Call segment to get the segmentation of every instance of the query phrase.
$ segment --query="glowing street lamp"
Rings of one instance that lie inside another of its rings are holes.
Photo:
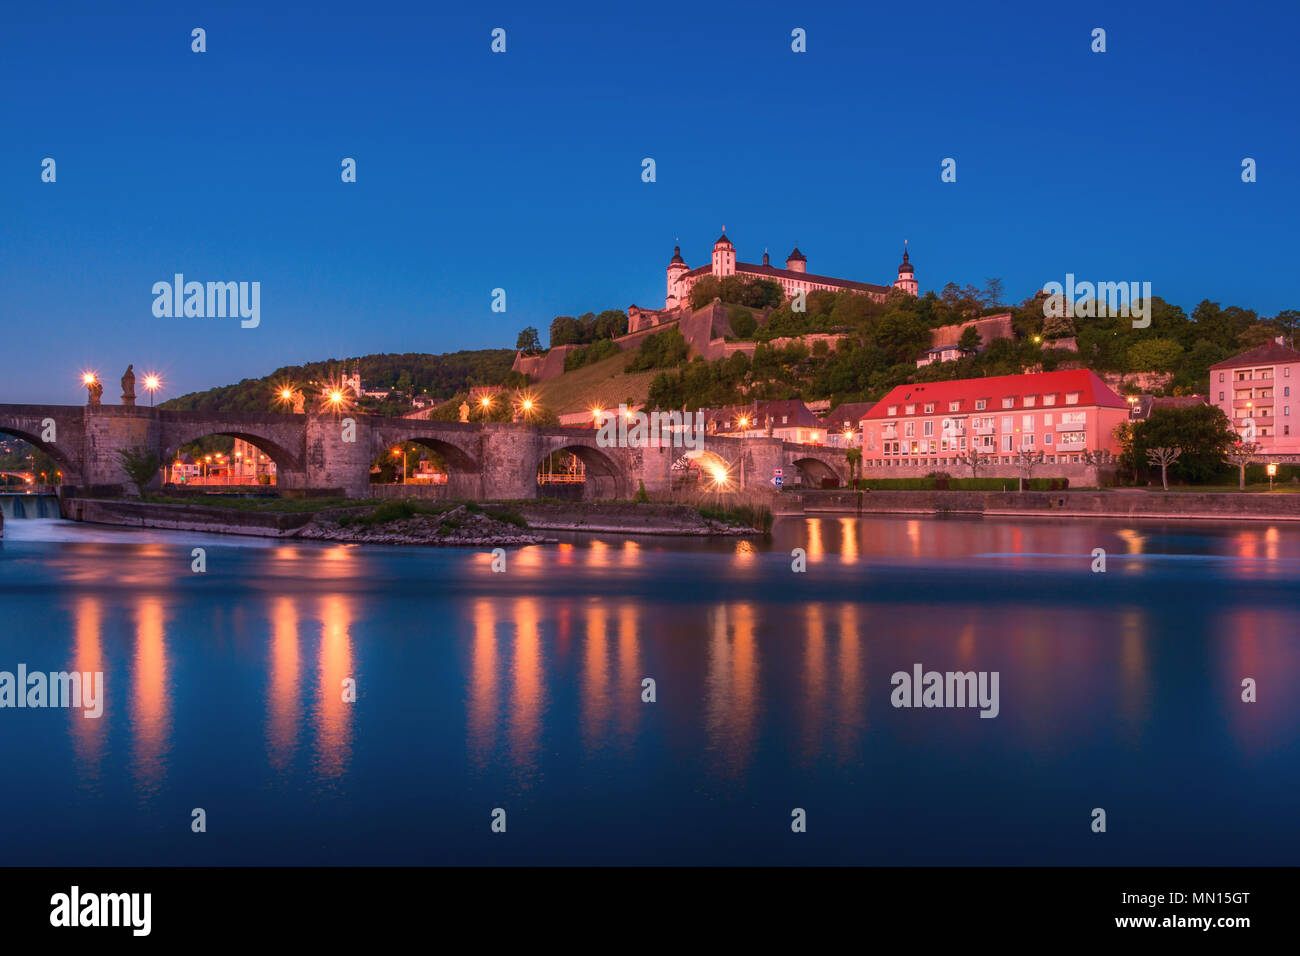
[[[150,394],[150,407],[154,407],[154,400],[156,391],[161,387],[161,382],[160,378],[157,374],[149,373],[144,379],[143,386]]]
[[[1268,463],[1266,466],[1266,471],[1269,478],[1270,493],[1273,489],[1273,482],[1277,473],[1278,467],[1276,463]]]

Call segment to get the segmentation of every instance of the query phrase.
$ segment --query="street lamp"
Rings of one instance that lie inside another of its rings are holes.
[[[1269,480],[1269,485],[1270,493],[1273,489],[1273,482],[1277,473],[1278,467],[1276,463],[1268,463],[1266,466],[1266,470]]]
[[[150,394],[150,407],[154,407],[155,392],[160,388],[161,384],[159,376],[150,372],[144,379],[143,386]]]

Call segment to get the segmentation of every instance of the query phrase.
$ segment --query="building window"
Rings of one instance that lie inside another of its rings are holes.
[[[932,420],[928,420],[923,423],[923,435],[927,437],[932,436],[934,433],[933,426],[934,424]]]
[[[928,403],[924,405],[924,414],[930,414],[934,412],[934,407],[935,407],[933,403]]]
[[[959,410],[960,406],[960,401],[950,401],[947,409],[951,412],[955,412]]]
[[[1034,445],[1034,436],[1031,432],[1023,436],[1022,444],[1022,448],[1032,448]]]
[[[1289,386],[1284,386],[1284,397],[1289,397]]]
[[[1054,406],[1056,397],[1053,393],[1052,395],[1045,395],[1043,401],[1044,406]]]
[[[1224,401],[1225,399],[1225,393],[1221,390],[1218,397],[1219,401]]]
[[[1220,383],[1224,382],[1224,373],[1220,371],[1219,376],[1219,381]]]
[[[1033,433],[1035,429],[1035,416],[1031,415],[1024,415],[1022,418],[1022,428],[1025,433]]]
[[[1036,396],[1026,396],[1024,399],[1023,406],[1026,408],[1031,408],[1035,406],[1036,402]]]
[[[1052,445],[1052,437],[1053,437],[1051,432],[1046,432],[1044,435],[1044,445]]]
[[[1005,409],[1014,407],[1014,397],[1004,397],[1002,401],[1002,407]]]
[[[977,399],[975,402],[975,409],[981,411],[986,409],[987,405],[987,399]]]
[[[1004,416],[1002,419],[1002,423],[1001,430],[1004,432],[1009,433],[1014,429],[1013,416]]]
[[[904,430],[905,437],[913,437],[915,424],[914,422],[906,422],[904,425],[905,432]]]
[[[1044,422],[1045,426],[1050,427],[1052,424],[1052,415],[1047,413],[1044,417]]]
[[[1290,417],[1289,416],[1289,406],[1284,406],[1284,416]]]
[[[897,406],[889,406],[886,413],[890,416],[895,416],[897,413]]]
[[[1009,434],[1002,436],[1002,452],[1009,452],[1013,451],[1013,436]]]
[[[1066,393],[1065,404],[1070,405],[1078,404],[1080,395],[1078,392],[1069,392],[1071,393]]]

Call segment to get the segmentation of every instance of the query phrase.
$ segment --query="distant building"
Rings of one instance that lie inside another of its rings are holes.
[[[960,457],[977,448],[990,462],[1013,466],[1020,450],[1043,453],[1046,465],[1083,462],[1085,452],[1104,451],[1115,455],[1120,449],[1113,429],[1129,418],[1129,403],[1087,369],[902,385],[893,389],[865,415],[862,421],[864,465],[880,467],[961,467]]]
[[[778,401],[758,401],[745,405],[703,410],[706,424],[706,433],[729,437],[775,437],[786,441],[807,444],[824,444],[826,431],[825,426],[800,400],[782,400]]]
[[[806,293],[816,290],[851,291],[865,294],[882,301],[891,288],[897,288],[911,295],[917,295],[918,287],[905,243],[903,261],[898,270],[898,277],[892,285],[881,285],[814,274],[807,271],[807,259],[796,246],[786,258],[784,269],[772,266],[765,251],[762,264],[737,262],[735,248],[724,232],[714,244],[710,265],[690,269],[681,255],[680,246],[674,247],[674,254],[667,269],[667,292],[664,309],[674,309],[689,301],[691,289],[702,277],[711,276],[719,279],[735,275],[750,279],[767,279],[779,283],[787,299],[801,291]]]
[[[922,367],[938,362],[952,361],[984,351],[995,340],[1013,338],[1015,334],[1010,311],[969,320],[958,325],[942,326],[931,331],[931,346],[916,362],[917,367]],[[959,344],[963,334],[969,328],[974,328],[979,336],[980,344],[977,350],[962,349]]]
[[[1300,382],[1300,351],[1282,345],[1280,337],[1275,341],[1256,347],[1210,367],[1210,395],[1212,404],[1224,411],[1244,442],[1253,442],[1259,445],[1261,454],[1282,459],[1300,455],[1300,433],[1294,427],[1293,406],[1300,404],[1293,400],[1292,388]]]
[[[823,418],[826,428],[827,444],[837,447],[862,447],[862,421],[877,403],[865,402],[852,402],[841,404]]]

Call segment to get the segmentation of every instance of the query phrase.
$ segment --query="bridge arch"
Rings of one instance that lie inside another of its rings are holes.
[[[603,449],[584,441],[552,437],[539,443],[540,456],[537,465],[537,497],[580,497],[584,499],[610,499],[630,497],[629,479],[622,465]],[[556,463],[566,456],[572,456],[580,466],[573,474],[581,474],[581,480],[563,480],[562,474],[556,472]],[[580,491],[562,490],[580,488]]]
[[[415,434],[411,435],[400,435],[392,441],[380,444],[372,458],[372,467],[379,461],[395,446],[412,444],[431,451],[446,469],[447,480],[443,486],[433,486],[448,498],[475,498],[480,496],[482,480],[480,463],[475,456],[456,443],[435,436]]]
[[[693,485],[711,490],[734,486],[736,482],[735,466],[715,450],[702,449],[685,453],[677,458],[672,465],[672,482],[674,488],[689,486]]]
[[[275,484],[280,487],[302,487],[305,478],[303,465],[300,457],[277,441],[256,431],[237,428],[228,428],[212,423],[197,423],[187,428],[170,428],[163,435],[161,461],[164,468],[171,464],[184,446],[209,437],[228,437],[244,441],[267,456],[276,465]]]
[[[805,487],[814,488],[828,487],[828,483],[833,482],[832,487],[840,487],[844,482],[844,477],[838,468],[821,458],[811,455],[804,455],[794,452],[791,456],[791,465],[800,472]]]
[[[39,433],[17,422],[0,420],[0,433],[17,438],[33,446],[49,456],[58,463],[63,474],[61,483],[71,486],[77,486],[83,484],[82,464],[76,455],[56,442],[43,441]]]

